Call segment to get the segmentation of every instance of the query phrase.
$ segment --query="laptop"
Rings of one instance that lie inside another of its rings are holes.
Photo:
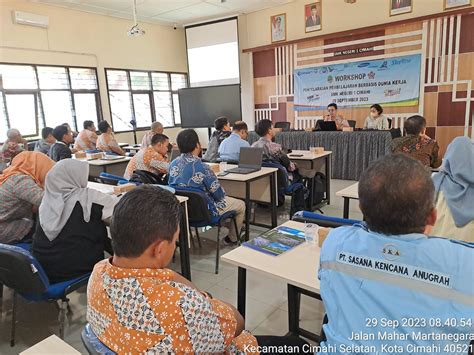
[[[174,148],[171,150],[170,161],[171,162],[180,155],[180,153],[179,149]]]
[[[316,124],[315,130],[320,131],[337,131],[337,127],[335,122],[333,121],[328,121],[318,120]]]
[[[228,173],[246,174],[252,173],[261,170],[263,152],[263,148],[240,147],[239,164],[237,168],[227,170]]]

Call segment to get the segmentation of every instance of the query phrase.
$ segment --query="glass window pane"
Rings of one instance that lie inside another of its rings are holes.
[[[153,90],[170,90],[169,86],[168,75],[167,73],[152,73]]]
[[[150,90],[150,82],[149,77],[147,72],[130,72],[130,75],[132,90]]]
[[[70,68],[69,70],[70,74],[71,82],[72,89],[86,89],[93,90],[97,89],[97,82],[96,71],[92,68]]]
[[[174,91],[182,88],[186,88],[187,87],[186,76],[185,74],[171,74],[171,82],[172,90]]]
[[[77,125],[79,130],[82,130],[84,121],[89,120],[94,121],[97,128],[98,123],[97,114],[97,110],[96,95],[91,93],[86,93],[84,94],[74,94],[74,101],[76,113],[76,119]]]
[[[110,90],[129,90],[129,86],[126,71],[110,70],[106,70],[107,74],[108,86]]]
[[[66,68],[60,67],[47,67],[37,66],[38,77],[40,86],[40,89],[69,89],[69,84],[67,75]]]
[[[181,119],[180,115],[179,102],[178,94],[173,94],[173,99],[174,117],[175,125],[181,124]]]
[[[148,94],[133,94],[133,100],[135,112],[135,116],[138,128],[143,127],[147,127],[151,125],[152,120],[150,102],[150,98]]]
[[[68,91],[42,91],[41,94],[42,101],[46,124],[49,127],[53,128],[64,123],[68,123],[74,130],[75,124],[74,126],[73,120],[71,102],[71,93]]]
[[[11,94],[6,96],[6,106],[8,113],[11,128],[15,128],[19,130],[21,134],[25,136],[32,135],[36,135],[37,131],[36,121],[35,98],[35,94]]]
[[[111,110],[112,116],[113,128],[115,132],[120,131],[132,130],[130,123],[133,117],[132,114],[132,109],[130,96],[129,92],[110,92],[109,94]]]
[[[0,142],[4,142],[7,139],[6,134],[8,127],[5,112],[4,104],[3,99],[3,95],[0,94]]]
[[[173,126],[172,112],[171,101],[171,96],[169,92],[154,92],[154,98],[155,108],[156,120],[162,123],[166,127]]]
[[[32,66],[18,65],[0,65],[0,73],[2,77],[3,84],[3,88],[8,89],[37,89],[36,75],[34,70]]]

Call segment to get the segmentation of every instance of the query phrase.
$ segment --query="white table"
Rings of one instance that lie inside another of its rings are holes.
[[[346,188],[338,191],[336,192],[336,196],[339,196],[344,198],[343,218],[349,218],[349,207],[350,199],[354,199],[358,200],[359,199],[358,190],[358,182],[354,184],[353,184]]]
[[[189,257],[189,244],[190,240],[189,229],[188,212],[187,205],[188,197],[175,195],[178,200],[180,204],[182,209],[181,214],[179,239],[180,247],[181,274],[191,281],[190,255]],[[114,186],[95,182],[88,182],[88,188],[94,189],[106,194],[113,194]]]
[[[141,148],[141,144],[136,144],[138,145],[127,145],[122,148],[123,149],[126,151],[139,151]]]
[[[123,176],[128,163],[132,158],[124,156],[119,159],[110,160],[96,159],[92,160],[82,159],[77,159],[83,161],[87,161],[89,164],[89,176],[94,177],[99,177],[101,172],[104,172],[119,176]]]
[[[245,317],[246,289],[246,272],[249,270],[264,274],[269,277],[284,281],[288,284],[288,301],[289,329],[291,334],[299,334],[309,338],[319,340],[319,336],[303,329],[299,328],[299,315],[300,295],[301,293],[320,300],[320,282],[318,278],[320,251],[319,246],[304,243],[278,256],[272,256],[244,246],[239,247],[221,256],[222,261],[234,265],[238,267],[238,296],[237,303],[239,312]],[[289,221],[281,225],[301,230],[304,230],[304,223],[292,221]]]
[[[277,226],[277,191],[276,176],[278,169],[276,168],[262,167],[259,171],[248,174],[240,174],[230,173],[224,176],[217,176],[221,185],[226,193],[226,195],[244,200],[246,207],[245,223],[246,229],[245,236],[245,240],[249,240],[249,231],[251,206],[251,202],[257,202],[269,205],[271,211],[271,229]],[[229,164],[226,169],[231,169],[238,166]],[[213,163],[207,163],[211,166],[216,166],[219,164]],[[270,227],[269,225],[257,224],[264,227]]]
[[[52,355],[56,354],[61,355],[80,355],[81,353],[75,349],[55,335],[51,335],[51,336],[38,343],[24,351],[19,354],[22,355],[46,355],[44,354]]]
[[[326,177],[326,189],[325,198],[319,203],[315,205],[314,202],[314,185],[315,179],[311,178],[310,191],[310,209],[314,210],[319,208],[326,204],[330,205],[330,193],[331,171],[331,159],[332,151],[325,151],[322,153],[318,154],[305,150],[294,150],[288,154],[289,159],[297,164],[298,168],[305,169],[317,172],[322,172],[324,166],[324,173]]]

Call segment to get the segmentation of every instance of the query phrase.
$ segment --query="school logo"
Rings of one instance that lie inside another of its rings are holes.
[[[401,252],[397,249],[396,245],[392,244],[385,244],[382,250],[383,257],[386,259],[390,261],[392,261],[396,259],[401,256]]]
[[[327,81],[330,83],[334,82],[333,81],[333,77],[334,76],[330,75],[327,77]]]

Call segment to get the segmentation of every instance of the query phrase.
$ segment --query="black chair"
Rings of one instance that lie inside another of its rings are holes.
[[[38,141],[29,141],[27,145],[27,150],[30,151],[34,151],[35,146],[37,142]]]
[[[172,186],[176,191],[176,195],[185,196],[190,200],[187,201],[188,211],[188,219],[190,227],[194,227],[195,229],[199,245],[201,245],[198,228],[209,226],[218,226],[217,237],[216,258],[215,273],[218,274],[219,266],[220,240],[220,231],[222,226],[222,222],[227,219],[232,219],[236,232],[240,242],[239,232],[235,218],[236,216],[236,211],[230,211],[218,216],[213,216],[210,212],[204,192],[196,188],[184,187],[180,187]]]
[[[161,173],[158,175],[148,171],[144,170],[135,170],[132,175],[129,181],[134,183],[151,184],[167,185],[168,183],[168,174],[165,174]]]
[[[356,121],[354,120],[347,120],[347,121],[349,125],[349,127],[354,128],[356,127]]]
[[[0,244],[0,284],[13,289],[13,298],[11,332],[10,345],[14,347],[15,341],[15,333],[17,302],[17,296],[19,293],[22,297],[31,302],[50,301],[60,301],[59,308],[59,335],[62,340],[64,337],[64,332],[65,320],[69,307],[67,295],[83,286],[87,285],[90,275],[90,273],[69,280],[54,284],[50,284],[47,276],[40,264],[32,255],[30,252],[21,247],[12,245]]]
[[[291,124],[289,123],[291,122],[276,122],[274,125],[275,128],[281,128],[283,132],[284,131],[290,131]]]

